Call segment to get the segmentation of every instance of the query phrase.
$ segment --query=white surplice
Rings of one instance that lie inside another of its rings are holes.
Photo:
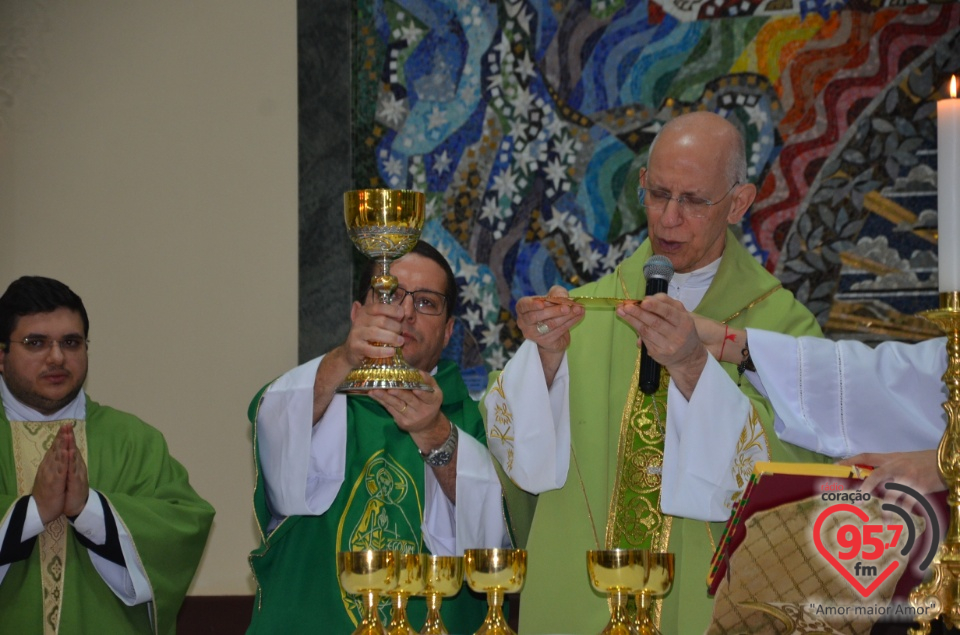
[[[323,514],[329,509],[344,482],[346,466],[347,418],[347,394],[336,394],[317,424],[312,426],[314,385],[321,356],[291,370],[272,383],[263,396],[257,419],[260,459],[266,484],[267,500],[276,524],[286,516]],[[425,464],[424,518],[421,527],[426,545],[434,555],[461,555],[466,548],[508,547],[510,543],[503,516],[501,486],[490,455],[484,445],[466,433],[461,433],[458,440],[456,506],[446,497],[430,467]]]
[[[884,342],[874,348],[855,340],[836,341],[809,337],[798,338],[756,329],[747,329],[749,350],[758,372],[746,374],[751,382],[771,400],[777,414],[776,431],[782,440],[834,457],[846,457],[865,452],[902,452],[936,448],[947,424],[942,405],[948,397],[942,377],[946,368],[946,339],[937,338],[918,343]]]

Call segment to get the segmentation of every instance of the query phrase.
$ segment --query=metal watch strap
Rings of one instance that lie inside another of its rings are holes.
[[[451,431],[448,437],[441,446],[428,452],[420,451],[421,456],[426,464],[435,467],[441,467],[449,464],[452,459],[458,443],[458,428],[450,421]]]

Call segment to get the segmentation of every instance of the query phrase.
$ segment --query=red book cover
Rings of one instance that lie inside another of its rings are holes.
[[[730,556],[743,541],[746,531],[745,523],[755,513],[780,505],[801,500],[827,492],[821,487],[840,488],[849,491],[858,489],[862,481],[869,473],[868,469],[830,464],[759,462],[755,465],[754,472],[741,497],[731,514],[712,560],[707,579],[709,593],[713,595],[727,571],[727,564]]]

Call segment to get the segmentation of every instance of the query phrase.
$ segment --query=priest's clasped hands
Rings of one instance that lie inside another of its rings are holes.
[[[87,467],[76,444],[72,425],[63,425],[39,464],[32,492],[42,522],[45,526],[62,515],[72,518],[80,514],[85,507],[89,494],[88,476]]]

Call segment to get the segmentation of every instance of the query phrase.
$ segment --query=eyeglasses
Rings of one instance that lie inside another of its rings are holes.
[[[414,309],[420,314],[434,316],[441,315],[444,310],[446,302],[446,297],[442,294],[434,291],[426,290],[409,291],[401,287],[397,287],[392,296],[391,303],[402,304],[407,297],[411,297]]]
[[[677,201],[682,217],[703,218],[708,215],[711,207],[718,204],[732,192],[740,183],[736,181],[724,195],[715,201],[710,200],[702,197],[686,195],[675,197],[669,191],[657,188],[638,187],[637,191],[640,204],[654,211],[659,212],[665,209],[670,200]]]
[[[68,336],[60,340],[48,338],[44,336],[32,336],[19,340],[14,340],[11,342],[21,344],[30,354],[41,354],[51,350],[54,344],[58,345],[61,351],[64,355],[77,354],[86,350],[89,340],[76,336]]]

